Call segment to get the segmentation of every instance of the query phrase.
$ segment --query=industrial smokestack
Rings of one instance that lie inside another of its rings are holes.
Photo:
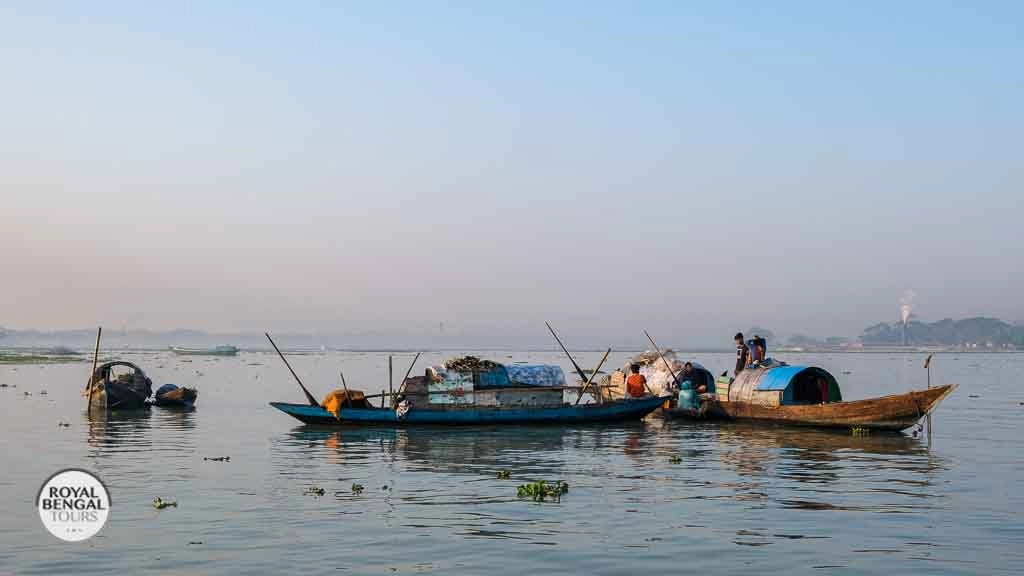
[[[901,346],[908,346],[907,330],[908,324],[911,317],[912,309],[912,302],[915,297],[915,293],[911,290],[906,290],[900,300],[901,304],[900,309],[901,335]]]

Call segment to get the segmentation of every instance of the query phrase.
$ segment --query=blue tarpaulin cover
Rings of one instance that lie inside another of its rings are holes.
[[[564,386],[566,381],[561,367],[553,365],[533,365],[513,364],[506,366],[508,377],[513,385],[524,386]]]

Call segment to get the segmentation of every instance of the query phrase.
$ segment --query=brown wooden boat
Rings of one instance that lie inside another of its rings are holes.
[[[768,406],[743,402],[723,402],[715,398],[708,401],[705,410],[707,415],[735,419],[759,420],[793,425],[849,429],[854,428],[901,431],[911,427],[937,407],[940,402],[956,388],[956,383],[943,386],[900,394],[855,401],[816,404]]]
[[[832,375],[820,368],[774,363],[745,370],[734,380],[724,377],[717,378],[710,392],[697,397],[682,391],[675,406],[665,412],[665,416],[680,418],[718,418],[772,422],[779,424],[831,428],[901,431],[911,427],[934,410],[944,398],[958,387],[955,383],[918,391],[854,401],[843,401],[838,384]]]

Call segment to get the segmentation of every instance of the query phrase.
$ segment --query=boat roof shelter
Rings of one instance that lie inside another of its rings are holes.
[[[771,364],[743,370],[731,385],[729,391],[729,401],[752,403],[767,406],[773,406],[821,403],[826,396],[822,393],[822,386],[827,387],[827,402],[842,402],[841,390],[834,376],[822,368],[809,366],[792,366],[782,363],[775,362]]]

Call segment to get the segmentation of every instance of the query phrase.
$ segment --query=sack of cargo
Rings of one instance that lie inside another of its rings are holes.
[[[329,392],[324,398],[321,405],[324,409],[333,414],[336,418],[340,418],[340,411],[342,407],[354,407],[365,408],[367,405],[364,393],[358,390],[353,390],[347,391],[342,389]]]
[[[437,373],[439,380],[432,380],[427,384],[428,392],[428,403],[433,404],[474,404],[474,384],[472,374],[450,370]]]
[[[512,364],[505,367],[510,381],[515,386],[565,386],[565,377],[564,373],[560,367],[555,365],[538,365]]]
[[[729,396],[730,386],[732,382],[732,378],[725,376],[720,376],[715,379],[715,393],[717,394],[719,401],[729,401]]]

